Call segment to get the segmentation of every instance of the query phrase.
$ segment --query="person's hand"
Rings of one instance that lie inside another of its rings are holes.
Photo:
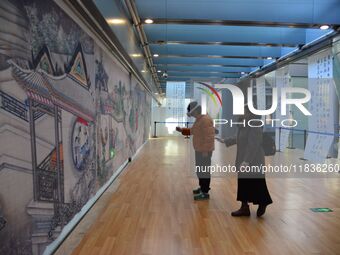
[[[182,132],[182,128],[180,127],[176,127],[176,131],[181,132]]]

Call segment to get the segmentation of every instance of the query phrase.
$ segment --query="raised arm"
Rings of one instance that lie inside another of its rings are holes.
[[[237,142],[236,138],[228,138],[224,139],[224,144],[228,147],[229,147],[236,144]]]
[[[216,137],[215,139],[220,142],[223,143],[228,147],[236,144],[237,141],[236,138],[228,138],[224,139]]]
[[[176,127],[176,131],[181,132],[182,135],[187,136],[191,135],[191,128],[186,128]]]

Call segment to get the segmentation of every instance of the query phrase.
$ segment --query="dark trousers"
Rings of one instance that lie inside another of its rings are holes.
[[[210,184],[211,178],[210,169],[208,169],[208,166],[211,166],[211,160],[212,152],[209,152],[207,156],[203,156],[202,152],[195,151],[195,158],[196,164],[195,162],[196,168],[196,173],[199,180],[199,185],[203,193],[208,193],[210,189]]]

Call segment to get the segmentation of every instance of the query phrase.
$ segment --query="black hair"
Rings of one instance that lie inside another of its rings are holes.
[[[192,114],[201,114],[202,108],[201,110],[201,106],[198,105],[198,102],[194,101],[192,102],[190,102],[187,108],[187,112],[189,113],[190,111],[196,107],[197,107]]]
[[[197,106],[198,103],[195,101],[191,102],[190,102],[187,107],[187,112],[190,112],[190,110]]]

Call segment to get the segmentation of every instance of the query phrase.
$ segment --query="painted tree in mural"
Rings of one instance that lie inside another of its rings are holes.
[[[125,84],[122,84],[122,82],[120,80],[117,86],[116,84],[114,90],[115,98],[114,111],[114,115],[113,115],[116,120],[116,121],[121,122],[125,117],[126,113],[124,107],[124,98],[126,94]]]
[[[48,12],[44,13],[39,12],[37,5],[41,6],[43,1],[39,1],[39,3],[34,3],[30,5],[26,5],[25,7],[30,24],[30,37],[32,49],[33,54],[36,55],[44,44],[49,45],[49,49],[54,52],[58,53],[67,54],[71,54],[78,43],[81,42],[83,43],[86,52],[88,47],[93,47],[93,43],[89,42],[92,40],[84,32],[80,30],[76,24],[72,23],[65,23],[69,20],[63,20],[63,18],[60,14],[60,10],[54,6],[50,6],[50,10]],[[43,5],[46,6],[46,3]]]

